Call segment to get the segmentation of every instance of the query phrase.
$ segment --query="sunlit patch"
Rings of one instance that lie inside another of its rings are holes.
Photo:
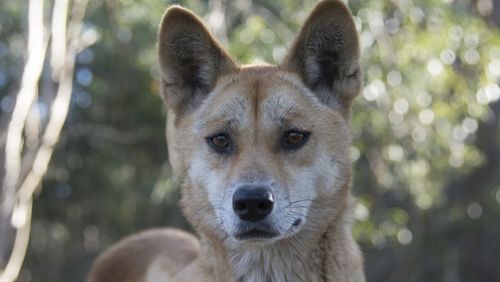
[[[464,141],[466,139],[467,135],[467,133],[463,130],[461,126],[455,126],[452,131],[452,138],[455,140],[460,141]]]
[[[425,109],[421,111],[419,115],[419,119],[422,124],[427,125],[431,124],[434,120],[434,114],[432,110],[428,109]]]
[[[120,27],[116,33],[116,37],[120,42],[125,43],[125,44],[130,42],[132,40],[133,34],[131,29],[127,27]]]
[[[416,161],[412,161],[409,166],[409,173],[416,177],[423,177],[427,176],[430,169],[430,167],[428,161],[424,159],[421,159]],[[410,186],[410,188],[414,194],[416,194],[421,193],[423,189],[422,185],[412,185],[414,186]]]
[[[91,48],[87,48],[83,50],[77,55],[77,59],[78,63],[85,64],[90,64],[94,59],[94,53]]]
[[[464,119],[462,123],[462,128],[465,132],[469,134],[473,133],[477,130],[478,126],[478,122],[475,119],[468,117]]]
[[[8,78],[7,74],[0,69],[0,89],[5,87],[6,86],[9,79]]]
[[[79,84],[83,86],[88,86],[92,83],[93,77],[92,73],[89,69],[85,68],[82,68],[78,70],[76,74],[76,80],[78,83]]]
[[[432,96],[426,92],[419,92],[421,93],[417,94],[417,101],[418,105],[424,108],[429,106],[432,102]]]
[[[244,29],[239,35],[239,39],[242,43],[247,44],[249,44],[253,42],[255,38],[255,36],[252,30],[248,29]]]
[[[425,14],[423,10],[419,7],[412,7],[410,11],[410,18],[415,24],[419,24],[425,17]]]
[[[403,98],[398,98],[394,103],[393,107],[394,107],[395,112],[396,112],[401,115],[403,115],[407,113],[409,109],[409,104],[407,100]]]
[[[357,203],[355,210],[355,218],[360,221],[364,221],[368,219],[370,214],[368,208],[364,205],[361,203]]]
[[[469,204],[467,210],[467,215],[472,219],[478,219],[482,216],[483,210],[482,206],[478,203],[476,202],[472,202],[474,203]]]
[[[449,35],[450,39],[455,40],[461,40],[461,39],[463,36],[464,32],[462,27],[457,25],[456,25],[451,28],[450,27]]]
[[[488,64],[488,68],[487,68],[489,73],[494,76],[500,76],[500,60],[493,60]]]
[[[456,59],[456,55],[454,51],[450,49],[444,49],[440,54],[440,60],[445,64],[450,65],[454,63]]]
[[[427,66],[427,71],[433,76],[438,76],[442,74],[444,69],[443,65],[440,60],[436,59],[432,59],[428,61]]]
[[[421,194],[417,196],[416,201],[417,206],[421,209],[424,210],[428,209],[432,206],[433,202],[431,196],[426,193],[421,193]]]
[[[413,239],[413,235],[411,231],[405,228],[402,229],[397,232],[397,236],[398,242],[402,244],[403,245],[407,245],[411,243]]]
[[[462,153],[452,153],[449,158],[449,164],[453,167],[458,168],[462,166],[463,166],[464,162],[464,157]]]
[[[375,248],[380,250],[381,249],[385,248],[387,241],[386,236],[381,231],[377,230],[372,233],[370,240],[372,244]]]
[[[474,49],[469,49],[471,50],[467,50],[464,54],[464,58],[465,62],[471,65],[474,65],[478,63],[480,59],[480,55],[478,51]]]
[[[356,31],[359,33],[362,29],[362,22],[361,18],[357,16],[353,16],[353,20],[356,28]]]
[[[457,153],[463,154],[465,147],[464,143],[460,142],[451,142],[449,147],[452,153]]]
[[[474,49],[478,47],[480,42],[479,38],[477,34],[467,34],[464,38],[464,42],[467,48],[472,49]]]
[[[400,24],[398,20],[394,18],[386,20],[385,25],[385,30],[390,34],[394,34],[398,32],[399,30]]]
[[[389,120],[394,124],[400,124],[403,120],[403,115],[400,114],[394,111],[391,111],[389,114]]]
[[[402,81],[402,77],[400,73],[397,71],[391,71],[387,76],[387,80],[390,85],[392,86],[396,86],[400,85]]]
[[[479,103],[485,105],[489,104],[489,103],[497,101],[500,97],[500,88],[497,84],[493,83],[489,83],[486,87],[479,89],[476,95],[476,98]]]
[[[98,227],[94,225],[90,225],[85,227],[83,231],[84,243],[84,249],[88,252],[95,252],[99,249],[100,243],[100,239],[99,241],[100,236],[100,232]]]
[[[278,62],[283,60],[286,55],[286,48],[285,48],[281,46],[273,49],[272,54],[273,59]]]
[[[368,13],[368,24],[371,31],[376,34],[381,33],[383,33],[384,29],[384,17],[382,11],[372,10]]]
[[[1,99],[0,102],[0,109],[3,111],[1,112],[9,113],[13,111],[14,110],[14,106],[16,101],[12,95],[7,95]]]
[[[494,83],[489,83],[485,88],[485,94],[489,102],[496,102],[499,98],[500,100],[500,87],[498,84]]]
[[[427,137],[427,133],[425,129],[421,127],[417,127],[413,129],[411,135],[414,141],[414,142],[419,143],[426,141]]]
[[[360,37],[360,41],[362,48],[367,49],[371,47],[375,41],[375,39],[372,32],[367,31],[365,31],[361,33]]]
[[[358,148],[354,146],[351,146],[350,150],[351,160],[352,162],[356,162],[359,158],[360,156],[360,152]]]
[[[11,222],[12,226],[16,228],[20,228],[24,226],[27,220],[28,212],[31,212],[31,208],[24,204],[18,204],[14,209],[11,218]]]
[[[382,233],[386,236],[394,236],[397,232],[398,227],[397,226],[394,222],[390,221],[385,221],[380,224],[380,229]]]
[[[476,98],[479,103],[483,105],[485,105],[489,104],[490,101],[488,97],[487,97],[485,92],[483,88],[482,88],[478,90],[476,94]]]
[[[476,3],[476,5],[477,9],[481,16],[486,17],[490,16],[493,10],[493,0],[478,0]]]
[[[274,42],[275,38],[275,34],[272,30],[268,29],[263,29],[260,33],[260,38],[262,42],[266,44],[270,44]]]
[[[401,146],[397,145],[390,145],[387,150],[389,159],[396,162],[403,160],[404,156],[404,150]]]
[[[363,89],[363,96],[369,101],[373,101],[377,99],[383,95],[386,94],[386,90],[385,85],[381,80],[377,79],[376,79]]]

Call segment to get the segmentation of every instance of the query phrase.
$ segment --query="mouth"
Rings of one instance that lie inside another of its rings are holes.
[[[273,231],[256,228],[254,228],[247,231],[242,232],[238,233],[234,236],[237,240],[243,241],[250,240],[260,240],[271,239],[278,236],[279,235],[277,232]]]
[[[296,233],[302,223],[302,219],[298,218],[293,221],[293,222],[289,230],[283,234],[277,231],[273,228],[267,225],[258,225],[248,226],[245,228],[240,229],[240,231],[233,235],[236,240],[241,241],[259,241],[264,240],[275,239],[279,237],[283,237],[284,238],[289,237]]]

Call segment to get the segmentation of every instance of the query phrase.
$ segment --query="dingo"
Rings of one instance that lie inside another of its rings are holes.
[[[198,17],[186,9],[176,6],[169,8],[162,19],[158,40],[162,93],[169,110],[167,137],[170,161],[176,176],[182,180],[182,211],[199,234],[199,241],[185,232],[171,229],[147,231],[124,240],[103,254],[94,265],[89,276],[90,282],[187,281],[250,281],[254,282],[281,281],[364,281],[362,256],[351,234],[352,213],[350,143],[350,104],[360,90],[361,80],[357,32],[350,11],[339,1],[324,1],[317,5],[305,23],[283,62],[278,66],[238,66],[207,29]]]

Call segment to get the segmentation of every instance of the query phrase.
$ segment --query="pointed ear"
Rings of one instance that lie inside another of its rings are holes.
[[[158,38],[159,60],[161,72],[161,91],[168,107],[177,114],[191,111],[196,108],[213,88],[218,76],[235,68],[237,66],[224,49],[210,33],[199,18],[188,10],[178,6],[172,6],[165,12],[161,24]]]
[[[338,107],[349,108],[354,97],[358,94],[361,84],[361,73],[359,65],[359,44],[356,29],[351,14],[346,6],[341,1],[323,1],[316,6],[309,16],[292,46],[281,67],[288,70],[299,74],[304,82],[319,98],[325,104],[334,108]]]

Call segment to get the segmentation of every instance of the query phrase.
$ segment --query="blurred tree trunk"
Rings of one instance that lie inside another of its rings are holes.
[[[55,0],[53,3],[50,28],[46,29],[44,22],[44,0],[30,0],[28,8],[28,55],[15,105],[6,132],[3,160],[3,178],[0,193],[0,282],[10,282],[16,280],[21,269],[27,249],[30,235],[33,194],[39,187],[49,165],[54,148],[57,143],[69,109],[72,90],[75,56],[84,48],[96,41],[96,33],[81,32],[82,23],[88,0],[76,0],[70,4],[70,0]],[[56,87],[56,94],[48,93],[52,97],[47,122],[43,122],[36,102],[39,95],[39,82],[44,70],[51,71],[52,82]],[[50,49],[50,69],[44,68],[48,46]]]

